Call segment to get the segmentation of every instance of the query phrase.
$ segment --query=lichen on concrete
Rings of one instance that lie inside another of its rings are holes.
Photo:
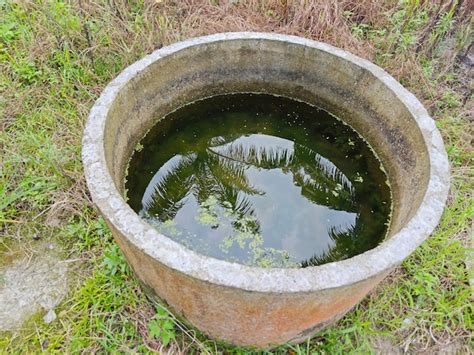
[[[52,322],[55,318],[54,309],[67,294],[67,263],[61,259],[56,245],[49,243],[42,243],[25,252],[21,250],[15,253],[15,258],[8,263],[0,266],[0,331],[13,331],[19,329],[25,320],[39,312],[45,312],[45,322]]]

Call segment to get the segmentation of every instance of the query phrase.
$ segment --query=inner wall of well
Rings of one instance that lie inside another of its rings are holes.
[[[131,79],[117,97],[110,109],[106,126],[105,147],[107,164],[117,188],[123,192],[125,169],[135,146],[160,117],[187,103],[213,95],[240,92],[270,93],[301,100],[320,107],[334,114],[352,126],[368,141],[382,161],[390,180],[393,198],[393,213],[389,236],[398,232],[417,210],[425,192],[429,173],[429,163],[426,148],[420,131],[407,109],[389,89],[368,71],[348,61],[317,49],[278,41],[247,39],[211,43],[190,47],[158,60]]]

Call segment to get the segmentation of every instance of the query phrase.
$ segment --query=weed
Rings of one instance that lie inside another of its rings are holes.
[[[174,328],[174,323],[172,318],[170,318],[169,313],[163,308],[158,308],[156,314],[153,319],[148,322],[148,326],[149,334],[151,338],[156,338],[160,339],[163,345],[167,346],[172,339],[175,339],[176,336]]]
[[[104,250],[104,260],[102,265],[106,268],[107,275],[114,276],[119,272],[123,274],[130,274],[130,270],[128,265],[123,254],[117,245],[113,244]]]

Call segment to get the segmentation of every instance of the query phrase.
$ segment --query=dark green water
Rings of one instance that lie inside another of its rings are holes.
[[[126,185],[130,205],[143,218],[164,234],[202,254],[225,260],[266,267],[304,267],[345,259],[375,247],[385,237],[391,208],[390,191],[381,165],[365,141],[351,128],[321,109],[286,98],[256,94],[235,94],[214,97],[190,104],[170,114],[145,136],[131,160]]]

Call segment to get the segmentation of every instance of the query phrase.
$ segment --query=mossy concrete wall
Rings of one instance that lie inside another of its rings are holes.
[[[124,70],[105,90],[92,109],[83,137],[83,159],[87,181],[93,200],[111,227],[115,237],[139,279],[171,307],[174,312],[210,336],[238,345],[262,347],[303,340],[340,317],[352,307],[422,242],[429,236],[441,216],[449,187],[449,167],[441,137],[432,120],[418,100],[385,72],[374,64],[331,46],[297,37],[262,33],[224,33],[185,41],[160,49]],[[124,200],[123,191],[125,168],[136,144],[158,119],[182,105],[200,98],[231,92],[269,93],[289,97],[322,107],[346,121],[368,141],[383,161],[393,190],[393,216],[387,240],[377,247],[351,259],[303,269],[262,269],[214,259],[196,253],[160,234],[137,216]]]

